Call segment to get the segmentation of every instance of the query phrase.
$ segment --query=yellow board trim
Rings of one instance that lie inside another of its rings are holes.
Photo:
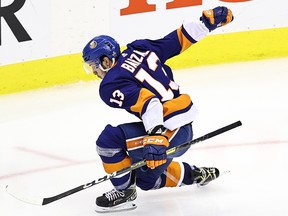
[[[174,69],[186,68],[204,65],[214,64],[265,59],[277,57],[284,57],[288,56],[288,27],[283,28],[277,28],[261,30],[233,33],[214,35],[209,35],[201,41],[193,45],[187,50],[180,55],[166,62]],[[0,95],[17,92],[66,84],[82,81],[89,81],[97,78],[92,74],[87,76],[82,66],[82,62],[81,53],[62,56],[32,61],[2,66],[0,66]]]
[[[62,56],[38,60],[3,66],[0,67],[0,95],[3,94],[18,92],[28,90],[54,86],[63,84],[74,83],[82,80],[87,81],[92,79],[96,79],[95,75],[88,75],[84,70],[82,64],[81,54],[71,54],[73,55]]]

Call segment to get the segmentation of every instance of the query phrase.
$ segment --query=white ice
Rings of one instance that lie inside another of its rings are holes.
[[[175,71],[175,79],[182,89],[182,93],[189,93],[201,113],[193,124],[195,138],[239,120],[244,124],[242,126],[193,146],[185,155],[176,159],[200,166],[215,166],[223,170],[230,170],[231,174],[225,175],[204,187],[188,186],[177,188],[168,188],[152,191],[144,191],[138,190],[137,209],[129,212],[105,214],[106,215],[164,215],[223,216],[288,215],[287,203],[288,183],[287,167],[288,159],[288,58],[275,59],[200,67]],[[94,212],[95,198],[111,188],[111,183],[108,181],[44,206],[36,206],[24,203],[10,196],[5,190],[6,185],[30,198],[52,196],[106,175],[95,149],[95,140],[107,123],[114,125],[139,120],[122,110],[108,108],[99,98],[97,81],[87,82],[13,94],[0,97],[0,216],[50,216],[54,215],[85,216],[98,215]]]

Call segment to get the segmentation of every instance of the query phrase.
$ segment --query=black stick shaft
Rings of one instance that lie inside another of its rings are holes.
[[[88,188],[105,181],[130,171],[134,170],[143,166],[147,164],[145,159],[135,163],[130,166],[114,172],[103,177],[86,184],[79,186],[67,191],[52,197],[46,198],[43,199],[42,205],[45,205],[58,200],[65,197],[80,191]],[[179,151],[187,148],[194,144],[198,143],[228,131],[242,125],[241,121],[238,121],[231,124],[214,131],[209,133],[194,140],[189,141],[180,145],[167,150],[167,155],[170,155]]]

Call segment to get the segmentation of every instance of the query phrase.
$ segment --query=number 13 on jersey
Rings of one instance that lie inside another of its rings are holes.
[[[121,107],[123,103],[123,101],[125,97],[123,93],[119,90],[115,90],[112,94],[113,98],[110,98],[110,102],[113,103],[115,103],[119,105],[119,107]],[[118,99],[115,99],[116,98]]]

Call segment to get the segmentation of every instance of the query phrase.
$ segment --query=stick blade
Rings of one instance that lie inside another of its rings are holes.
[[[16,199],[29,204],[36,205],[40,206],[43,205],[43,200],[42,198],[38,198],[34,197],[35,198],[29,197],[28,197],[20,193],[19,191],[12,187],[8,185],[6,185],[6,192],[10,195]]]

